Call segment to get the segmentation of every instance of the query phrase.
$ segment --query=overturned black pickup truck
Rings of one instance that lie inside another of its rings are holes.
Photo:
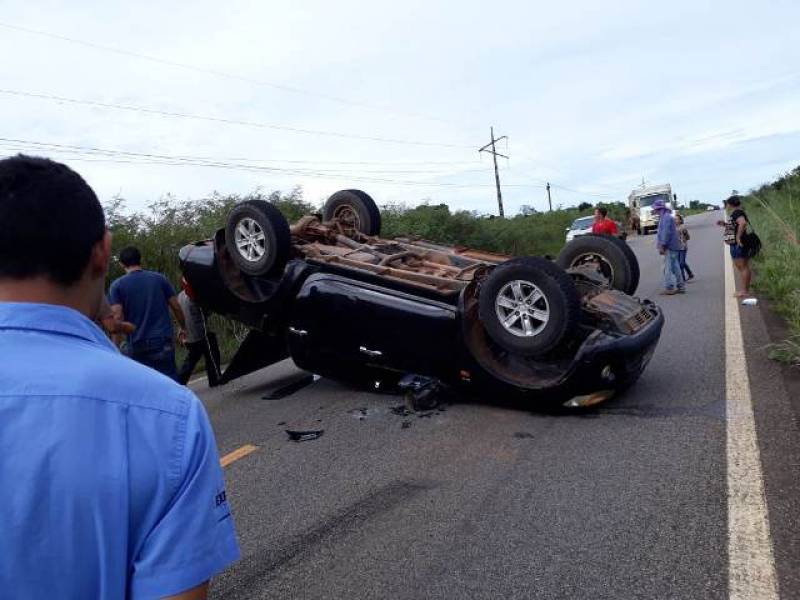
[[[277,209],[265,201],[245,201],[231,211],[226,226],[209,239],[182,247],[179,257],[189,293],[206,311],[223,314],[248,326],[250,331],[220,380],[221,384],[290,356],[303,370],[359,385],[392,384],[411,374],[493,398],[518,398],[522,402],[540,405],[602,399],[633,384],[644,370],[659,340],[664,316],[654,303],[634,297],[640,272],[636,257],[624,241],[604,236],[580,236],[565,246],[555,261],[540,257],[510,257],[406,237],[380,238],[381,215],[374,201],[361,190],[343,190],[328,198],[321,215],[304,216],[291,226]]]

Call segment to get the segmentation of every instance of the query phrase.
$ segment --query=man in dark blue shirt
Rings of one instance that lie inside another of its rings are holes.
[[[185,318],[171,283],[162,274],[152,271],[144,270],[141,265],[141,254],[136,247],[126,247],[120,252],[119,260],[127,273],[113,282],[109,294],[109,299],[116,318],[134,323],[136,329],[129,337],[129,355],[135,360],[157,370],[173,379],[177,379],[173,326],[170,314],[170,308],[181,327],[180,336],[185,328]]]
[[[98,198],[84,180],[66,166],[45,159],[19,156],[0,161],[0,488],[4,494],[0,527],[0,596],[11,598],[106,599],[205,598],[208,580],[238,558],[239,552],[213,433],[203,406],[190,390],[156,372],[122,356],[93,321],[99,314],[112,243]]]

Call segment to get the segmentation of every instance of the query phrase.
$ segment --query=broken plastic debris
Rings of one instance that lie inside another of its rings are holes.
[[[318,439],[324,433],[323,429],[294,430],[293,430],[287,429],[286,432],[288,435],[290,440],[297,442],[309,441],[311,440]]]

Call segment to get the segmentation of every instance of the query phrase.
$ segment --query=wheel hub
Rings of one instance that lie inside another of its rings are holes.
[[[500,289],[495,300],[495,308],[498,319],[506,331],[518,337],[532,337],[540,333],[548,323],[550,315],[549,305],[547,299],[538,286],[526,280],[515,280],[507,283]]]
[[[250,262],[257,262],[265,255],[267,250],[265,233],[261,226],[253,218],[247,217],[240,220],[235,229],[234,236],[237,250],[244,259]]]
[[[337,220],[348,230],[359,231],[360,229],[360,219],[358,213],[351,206],[343,205],[335,209],[332,217]]]
[[[593,253],[586,253],[575,258],[572,262],[571,267],[578,267],[586,265],[594,265],[598,272],[609,281],[614,281],[614,270],[611,264],[599,254]]]

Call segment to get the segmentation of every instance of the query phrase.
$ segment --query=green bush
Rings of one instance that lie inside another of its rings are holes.
[[[133,245],[141,250],[145,268],[163,273],[179,290],[180,272],[177,256],[181,247],[193,241],[210,238],[217,229],[224,226],[228,212],[238,202],[257,199],[270,201],[292,222],[306,214],[318,212],[320,208],[304,200],[301,188],[297,188],[287,195],[276,192],[265,194],[258,191],[245,196],[215,194],[201,200],[183,201],[167,196],[149,205],[146,210],[128,213],[123,199],[117,197],[105,206],[107,220],[113,236],[113,251],[116,255],[124,246]],[[505,219],[487,217],[466,211],[451,212],[447,205],[424,204],[413,208],[401,205],[382,206],[382,237],[410,235],[441,243],[462,245],[486,251],[517,255],[556,255],[564,243],[566,229],[575,218],[592,214],[592,207],[561,209],[552,212],[527,214]],[[210,320],[209,328],[218,334],[224,363],[229,360],[246,333],[245,327],[215,314]],[[607,205],[610,217],[624,222],[625,206],[621,203]],[[122,268],[116,261],[112,261],[108,282],[123,274]]]
[[[754,228],[762,240],[763,249],[755,261],[756,276],[753,285],[769,298],[777,311],[785,318],[790,329],[789,338],[775,345],[771,352],[773,358],[800,366],[800,246],[797,242],[800,237],[800,166],[793,171],[770,184],[763,185],[744,198],[746,209]]]

